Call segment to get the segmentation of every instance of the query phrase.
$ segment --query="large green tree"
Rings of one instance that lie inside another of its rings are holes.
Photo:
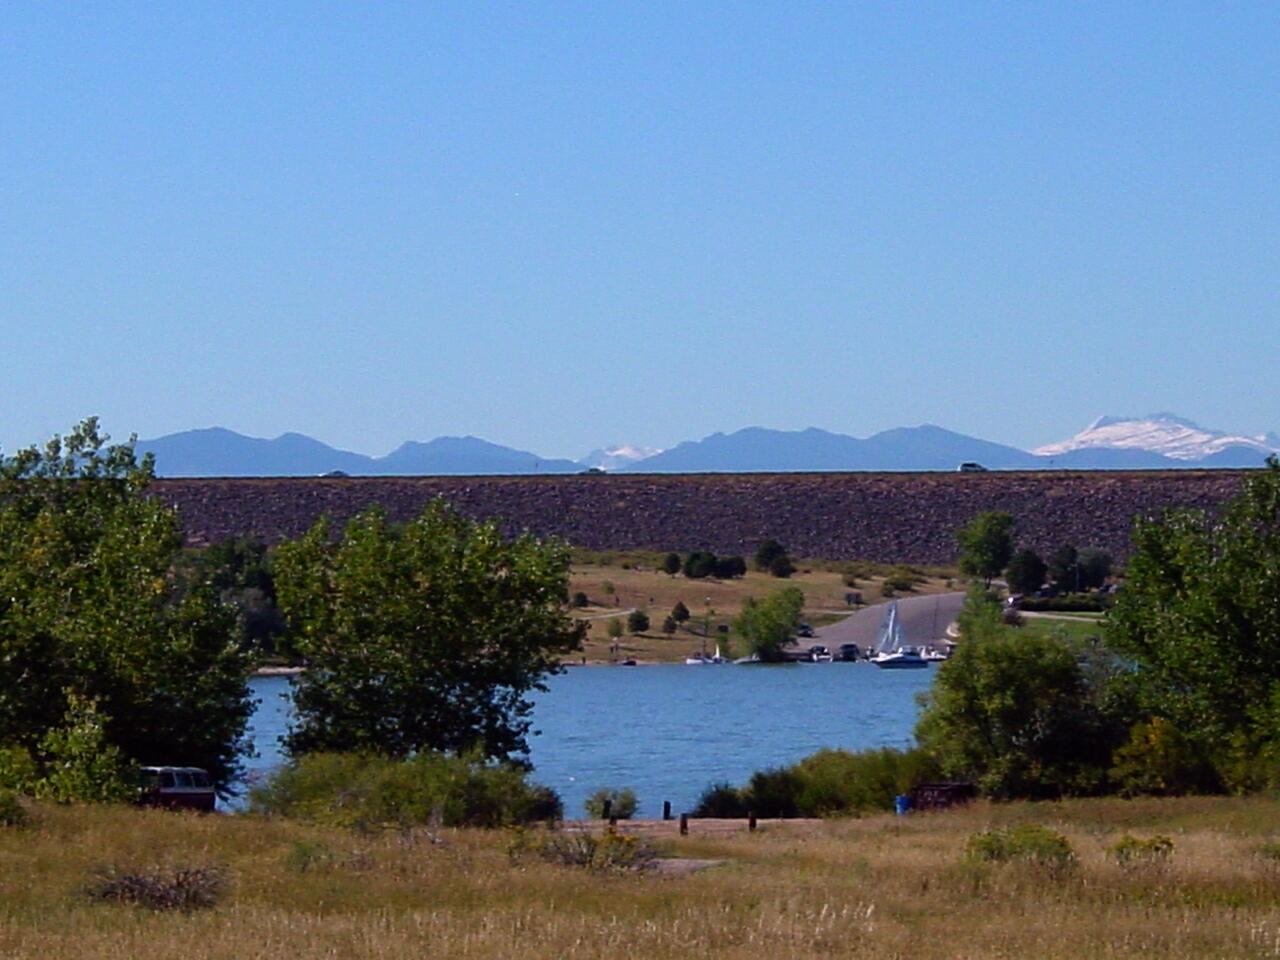
[[[294,644],[309,666],[295,686],[296,721],[286,738],[290,752],[365,750],[399,757],[430,749],[453,751],[480,750],[487,756],[504,760],[527,749],[531,691],[542,689],[542,678],[558,670],[562,656],[580,648],[582,629],[566,615],[570,554],[564,545],[523,536],[508,541],[495,522],[475,524],[437,500],[407,525],[395,525],[377,508],[356,516],[336,540],[323,520],[299,540],[279,547],[274,579],[280,604],[290,623]]]
[[[179,583],[173,573],[182,545],[176,512],[145,492],[154,475],[150,458],[138,462],[131,444],[109,445],[91,418],[67,435],[0,460],[0,742],[29,750],[40,762],[54,762],[47,749],[79,704],[90,704],[104,744],[137,763],[189,764],[205,767],[221,786],[236,776],[245,727],[253,708],[246,682],[253,663],[237,639],[235,613],[207,582]]]
[[[1097,791],[1104,785],[1110,745],[1103,711],[1098,707],[1098,689],[1090,683],[1090,672],[1078,652],[1064,639],[1013,630],[1001,624],[999,606],[975,586],[959,618],[961,638],[952,657],[940,666],[917,727],[919,744],[937,758],[948,775],[977,781],[985,794],[996,797],[1045,797]]]
[[[991,511],[980,514],[955,534],[960,553],[958,563],[961,572],[967,576],[982,578],[987,585],[1006,568],[1013,554],[1013,538],[1014,518],[1006,512]]]
[[[749,654],[753,654],[766,663],[782,661],[784,648],[793,641],[804,605],[804,594],[799,588],[791,587],[776,592],[762,600],[749,598],[744,602],[742,611],[734,624],[736,630],[745,642]]]
[[[1143,708],[1152,715],[1169,719],[1183,736],[1217,759],[1228,785],[1251,786],[1252,775],[1228,769],[1231,764],[1249,766],[1250,757],[1272,758],[1266,780],[1280,780],[1280,550],[1280,462],[1271,457],[1266,467],[1246,480],[1240,493],[1217,519],[1196,511],[1176,511],[1159,519],[1139,521],[1134,532],[1134,551],[1126,567],[1126,582],[1107,621],[1107,642],[1136,665],[1135,681]]]

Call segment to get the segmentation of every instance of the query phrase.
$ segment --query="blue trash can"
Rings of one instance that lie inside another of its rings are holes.
[[[908,795],[897,795],[894,799],[895,813],[900,816],[908,814],[912,806],[912,798]]]

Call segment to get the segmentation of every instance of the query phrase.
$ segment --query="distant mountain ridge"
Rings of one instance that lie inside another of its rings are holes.
[[[540,458],[535,454],[495,444],[475,437],[442,437],[426,442],[408,441],[384,457],[373,457],[338,449],[301,434],[287,433],[273,439],[252,438],[221,427],[181,432],[137,443],[138,452],[155,454],[158,475],[171,477],[224,476],[315,476],[337,471],[354,476],[474,475],[551,473],[560,474],[581,472],[582,466],[568,459]]]
[[[253,438],[219,427],[188,431],[139,442],[138,451],[154,453],[160,476],[312,476],[335,472],[358,476],[409,476],[571,474],[591,469],[640,473],[875,471],[948,471],[967,461],[995,470],[1228,468],[1261,466],[1268,455],[1280,451],[1280,437],[1273,432],[1257,438],[1208,430],[1172,414],[1154,414],[1144,418],[1101,417],[1070,439],[1029,451],[964,435],[932,424],[891,429],[861,439],[816,428],[790,431],[753,427],[684,442],[664,451],[620,444],[594,451],[579,461],[545,457],[473,437],[440,437],[426,442],[408,441],[387,455],[377,458],[336,448],[302,434],[287,433],[273,439]]]

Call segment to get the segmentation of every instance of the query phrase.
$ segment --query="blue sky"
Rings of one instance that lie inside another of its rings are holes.
[[[1257,433],[1280,425],[1280,8],[1272,4],[529,4],[99,3],[11,4],[0,10],[0,373],[0,443],[9,450],[97,413],[113,433],[150,436],[213,423],[265,437],[294,429],[360,452],[383,453],[403,439],[470,433],[557,457],[617,440],[658,446],[751,424],[791,429],[812,425],[858,435],[924,421],[1024,447],[1068,436],[1098,414],[1173,410],[1212,426]]]

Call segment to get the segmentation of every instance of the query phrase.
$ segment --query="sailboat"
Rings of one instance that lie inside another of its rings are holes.
[[[883,669],[909,669],[926,668],[929,661],[924,658],[916,647],[904,645],[897,600],[891,602],[882,622],[874,646],[870,662]]]

